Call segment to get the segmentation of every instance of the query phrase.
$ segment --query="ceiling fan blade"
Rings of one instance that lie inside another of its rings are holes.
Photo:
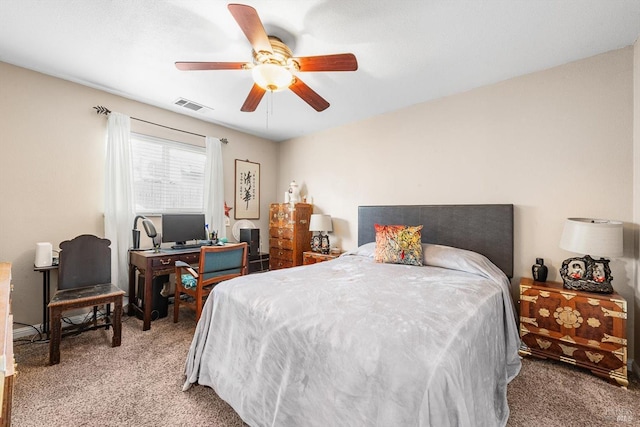
[[[254,84],[249,93],[244,103],[241,108],[241,112],[251,112],[255,111],[257,107],[264,95],[266,91],[262,88],[256,84]]]
[[[295,81],[289,88],[318,112],[323,111],[331,105],[327,101],[318,94],[303,82],[297,77],[295,77]]]
[[[357,59],[352,53],[345,53],[343,54],[325,55],[317,56],[292,58],[298,63],[300,67],[299,71],[303,72],[316,71],[356,71],[358,67]]]
[[[239,4],[229,4],[228,7],[229,10],[256,52],[266,52],[273,53],[273,50],[267,34],[259,17],[256,10],[251,6]]]
[[[178,69],[183,71],[202,70],[241,70],[245,68],[246,62],[176,62],[175,64]]]

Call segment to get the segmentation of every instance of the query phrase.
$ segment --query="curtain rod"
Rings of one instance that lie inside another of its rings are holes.
[[[171,127],[164,125],[145,120],[134,117],[130,117],[131,119],[161,127],[172,130],[181,132],[192,135],[201,137],[206,138],[206,136],[188,131]],[[98,115],[102,114],[104,115],[108,115],[112,112],[107,108],[100,105],[93,107]],[[225,144],[229,144],[227,138],[220,138],[220,141]]]

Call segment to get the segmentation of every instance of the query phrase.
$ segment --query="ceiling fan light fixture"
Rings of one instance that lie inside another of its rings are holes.
[[[252,75],[255,83],[262,88],[268,91],[275,92],[287,89],[294,81],[293,75],[290,70],[283,66],[269,63],[255,65],[252,69]]]

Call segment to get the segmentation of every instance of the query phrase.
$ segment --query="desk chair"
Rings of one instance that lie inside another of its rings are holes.
[[[247,243],[231,244],[223,246],[203,246],[200,251],[198,272],[188,264],[181,261],[176,261],[176,280],[174,306],[174,323],[178,321],[180,305],[185,305],[196,311],[196,323],[201,315],[204,301],[216,284],[222,281],[247,274],[248,268]],[[185,294],[194,300],[181,300],[181,294]]]
[[[58,290],[51,299],[48,305],[50,311],[51,333],[49,348],[49,365],[60,363],[60,344],[62,337],[62,313],[67,310],[80,308],[93,307],[93,316],[90,324],[76,325],[80,331],[113,327],[112,347],[119,346],[121,342],[121,320],[124,291],[111,283],[111,258],[110,241],[91,235],[81,235],[71,240],[65,241],[60,244],[58,281]],[[106,305],[106,314],[99,323],[97,314],[99,305]],[[114,313],[110,311],[112,302],[114,306]]]

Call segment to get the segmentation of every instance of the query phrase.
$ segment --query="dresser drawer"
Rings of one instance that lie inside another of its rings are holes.
[[[269,228],[293,228],[294,222],[295,222],[293,218],[295,209],[291,209],[290,204],[275,204],[271,205],[270,209]]]
[[[291,260],[287,260],[276,258],[271,258],[270,256],[270,263],[269,261],[270,269],[270,270],[274,270],[293,267],[293,261]]]
[[[567,362],[591,369],[603,370],[609,372],[624,370],[620,373],[625,374],[627,360],[626,347],[619,347],[615,352],[607,351],[602,349],[583,346],[574,342],[555,339],[550,337],[532,334],[525,334],[522,338],[523,343],[534,353],[538,353],[550,358]]]
[[[292,262],[294,258],[294,254],[292,250],[287,249],[277,248],[271,247],[270,250],[269,255],[270,259],[277,259],[285,261]]]
[[[269,240],[269,244],[270,248],[283,249],[293,250],[293,242],[292,240],[282,239],[276,239],[272,238]]]
[[[626,345],[625,333],[626,307],[606,295],[586,294],[578,294],[567,289],[562,290],[529,288],[525,287],[521,292],[520,301],[520,320],[531,333],[545,335],[557,339],[569,336],[575,343],[590,347],[596,346],[607,351],[615,351],[622,345]]]
[[[293,230],[292,228],[270,228],[270,236],[271,238],[280,239],[292,240],[294,235]]]

